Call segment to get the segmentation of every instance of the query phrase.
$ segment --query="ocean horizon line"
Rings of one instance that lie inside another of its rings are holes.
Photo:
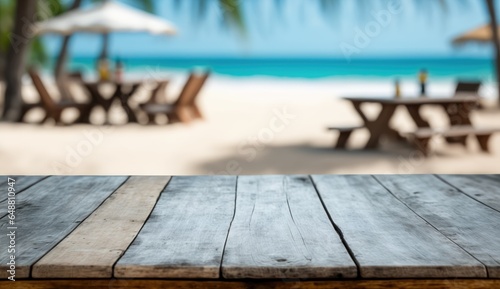
[[[208,56],[193,56],[185,55],[181,56],[161,55],[115,55],[108,58],[111,60],[141,59],[150,60],[148,59],[175,60],[271,60],[295,61],[308,60],[318,60],[341,61],[347,62],[368,61],[391,61],[426,60],[439,60],[444,61],[448,60],[453,61],[461,60],[466,61],[492,61],[494,60],[493,56],[462,56],[446,55],[404,56],[372,56],[347,58],[342,56],[238,56],[230,55]],[[81,60],[98,59],[98,55],[79,55],[72,57],[72,60]],[[52,55],[48,58],[51,62],[58,58]]]
[[[487,58],[454,58],[450,57],[442,58],[357,58],[349,61],[343,58],[250,58],[246,57],[240,58],[231,57],[217,58],[196,58],[160,57],[148,56],[144,57],[125,58],[121,57],[110,60],[114,62],[118,59],[124,63],[127,72],[131,72],[186,73],[196,68],[207,69],[218,75],[233,77],[250,77],[257,76],[287,78],[321,79],[326,78],[377,78],[392,79],[399,78],[403,79],[414,78],[420,70],[426,69],[432,77],[448,79],[458,78],[465,79],[492,80],[494,73],[493,59]],[[69,64],[70,69],[84,71],[89,74],[96,70],[97,57],[73,57]],[[45,65],[45,69],[53,69],[54,59],[49,65]]]

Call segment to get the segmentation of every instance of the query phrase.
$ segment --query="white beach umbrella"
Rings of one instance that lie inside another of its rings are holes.
[[[87,8],[83,8],[71,11],[54,18],[36,24],[35,30],[37,34],[54,33],[66,35],[72,34],[78,32],[85,32],[105,34],[113,32],[145,32],[153,34],[176,34],[176,29],[173,24],[161,18],[156,16],[113,1],[106,1],[106,2]]]

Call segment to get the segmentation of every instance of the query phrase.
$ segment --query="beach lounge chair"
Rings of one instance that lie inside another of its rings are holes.
[[[90,104],[82,103],[78,103],[70,99],[63,99],[57,102],[51,97],[42,80],[38,72],[34,69],[30,68],[28,72],[36,89],[39,94],[42,105],[46,112],[46,119],[52,118],[57,123],[63,123],[61,118],[63,110],[70,108],[76,108],[79,112],[79,116],[75,123],[89,123],[90,113],[92,107]]]
[[[167,116],[169,123],[173,123],[178,122],[187,123],[195,119],[202,118],[202,115],[196,103],[196,99],[210,73],[206,72],[204,73],[191,73],[188,79],[175,103],[171,104],[165,103],[158,103],[158,96],[164,93],[165,89],[166,83],[159,83],[157,87],[152,94],[152,98],[147,102],[140,105],[140,107],[148,116],[151,123],[156,115],[163,114]]]
[[[69,72],[64,75],[58,79],[56,79],[56,84],[59,91],[62,99],[74,101],[70,88],[71,81],[72,82],[82,82],[83,80],[83,73],[80,71],[72,71],[74,72]]]

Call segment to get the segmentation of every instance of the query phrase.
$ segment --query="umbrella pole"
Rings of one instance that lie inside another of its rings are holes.
[[[65,66],[69,57],[69,50],[68,52],[70,39],[73,35],[66,35],[63,40],[63,44],[61,45],[61,49],[57,60],[56,65],[54,72],[55,77],[58,79],[63,75],[65,68]],[[74,0],[73,4],[72,5],[69,9],[68,11],[72,11],[75,10],[81,6],[81,4],[82,0]]]
[[[101,60],[105,60],[108,58],[109,40],[109,35],[108,33],[104,33],[103,36],[103,45],[100,58]],[[103,2],[107,3],[111,1],[109,0],[104,0]]]
[[[110,34],[106,33],[102,35],[103,38],[102,49],[100,57],[101,60],[105,60],[108,59],[109,53],[109,35]]]

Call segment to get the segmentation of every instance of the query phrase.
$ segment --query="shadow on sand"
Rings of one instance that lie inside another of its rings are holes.
[[[378,168],[382,166],[393,173],[410,173],[408,166],[421,165],[425,160],[409,147],[394,147],[377,150],[337,150],[326,147],[315,147],[308,144],[298,144],[286,146],[268,146],[259,151],[255,150],[255,154],[245,154],[236,152],[232,155],[215,161],[200,164],[200,170],[205,171],[210,174],[306,174],[349,173],[357,172],[368,173],[376,173]]]

